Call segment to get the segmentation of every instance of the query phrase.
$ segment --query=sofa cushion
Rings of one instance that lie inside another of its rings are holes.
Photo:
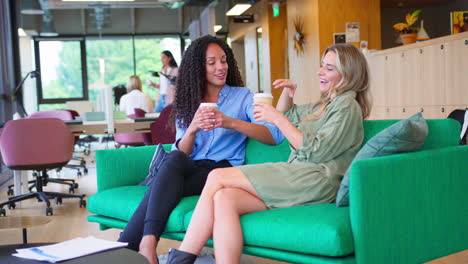
[[[89,197],[88,202],[88,208],[89,212],[100,215],[126,221],[129,221],[143,197],[148,187],[144,186],[126,186],[105,190]],[[173,211],[169,217],[165,232],[180,232],[185,231],[184,224],[185,215],[194,208],[199,196],[185,197],[181,201]]]
[[[353,162],[358,160],[389,155],[405,152],[414,151],[420,149],[423,145],[428,133],[428,126],[420,112],[411,117],[400,121],[388,127],[373,137],[362,147],[353,160]],[[336,201],[337,206],[349,206],[349,178],[351,166],[346,172],[343,178],[338,191]]]
[[[337,257],[348,255],[354,253],[354,246],[352,232],[349,220],[349,208],[345,207],[341,208],[336,207],[335,204],[318,204],[294,207],[274,209],[248,214],[241,217],[241,221],[245,245],[309,254]],[[193,212],[186,214],[185,223],[185,228],[187,228]]]

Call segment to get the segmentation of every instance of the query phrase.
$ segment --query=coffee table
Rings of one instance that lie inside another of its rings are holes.
[[[0,230],[15,229],[22,229],[23,240],[23,244],[27,244],[27,228],[46,224],[50,222],[51,218],[47,216],[6,216],[4,217],[0,217]]]
[[[145,264],[149,263],[146,258],[134,251],[130,250],[126,248],[119,248],[98,253],[66,261],[60,262],[60,264],[87,264],[91,263],[96,264],[126,264],[130,263],[135,264]],[[51,243],[40,243],[38,244],[31,244],[23,245],[25,244],[14,245],[0,246],[0,264],[14,263],[17,264],[43,264],[48,262],[25,259],[12,256],[12,254],[16,252],[16,249],[23,248],[43,246]]]

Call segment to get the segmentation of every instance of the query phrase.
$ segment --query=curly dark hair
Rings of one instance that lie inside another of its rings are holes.
[[[175,120],[179,120],[178,125],[181,128],[189,126],[197,109],[203,98],[207,89],[206,70],[206,51],[209,44],[213,43],[219,45],[223,50],[226,56],[228,67],[226,84],[233,86],[242,87],[243,85],[240,72],[233,54],[232,50],[225,41],[209,35],[205,35],[192,42],[184,53],[180,66],[178,76],[176,82],[176,90],[170,124],[175,125]]]

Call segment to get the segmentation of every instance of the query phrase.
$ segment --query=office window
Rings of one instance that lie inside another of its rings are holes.
[[[125,85],[129,77],[134,74],[133,45],[133,41],[131,37],[114,37],[110,38],[86,38],[86,55],[89,92],[89,100],[96,100],[98,94],[102,92],[103,88],[107,85],[114,87],[121,84]]]
[[[162,69],[162,65],[160,55],[164,50],[169,50],[173,55],[178,65],[180,64],[181,59],[180,38],[177,36],[139,36],[135,38],[135,51],[136,73],[141,79],[143,83],[143,91],[148,94],[154,99],[158,98],[159,90],[156,89],[146,84],[148,79],[157,83],[159,82],[158,78],[150,76],[150,71],[159,71]]]
[[[38,83],[38,100],[39,104],[53,104],[62,103],[68,100],[87,100],[87,95],[86,86],[82,84],[84,77],[82,55],[82,43],[80,39],[61,40],[59,39],[53,40],[38,39],[35,45],[38,50],[36,58],[36,64],[40,74],[37,79]]]
[[[160,55],[163,50],[170,50],[179,65],[181,58],[181,42],[179,35],[153,35],[151,36],[121,36],[105,37],[35,38],[36,62],[42,78],[38,78],[38,110],[63,109],[65,101],[90,100],[95,101],[102,92],[104,87],[108,85],[112,87],[120,85],[125,85],[129,77],[135,74],[139,76],[143,83],[143,90],[156,100],[158,96],[158,90],[145,84],[149,78],[154,82],[159,82],[158,78],[151,77],[149,71],[160,71],[162,67]]]

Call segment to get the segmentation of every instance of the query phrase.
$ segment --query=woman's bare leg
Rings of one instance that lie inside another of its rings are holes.
[[[258,195],[253,187],[246,177],[239,168],[233,167],[231,168],[215,169],[208,174],[208,179],[192,216],[186,235],[179,249],[183,251],[198,255],[201,250],[207,241],[212,235],[214,223],[214,205],[213,198],[216,192],[224,188],[238,188],[246,191],[257,197]]]
[[[150,264],[159,264],[156,251],[158,241],[154,235],[144,235],[140,243],[139,249],[139,253],[144,256],[148,260]]]
[[[263,201],[256,196],[242,189],[236,188],[225,188],[216,192],[214,199],[214,222],[213,237],[216,260],[218,263],[229,264],[240,263],[243,245],[243,236],[240,221],[240,216],[246,214],[254,212],[263,211],[268,209]]]

